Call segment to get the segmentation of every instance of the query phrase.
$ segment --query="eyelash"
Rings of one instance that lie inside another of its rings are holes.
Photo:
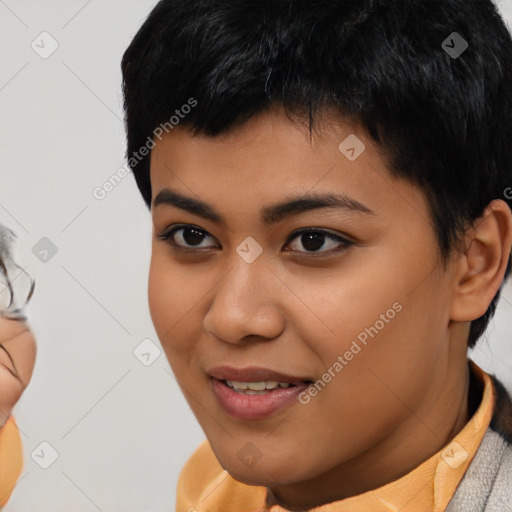
[[[286,245],[296,238],[300,237],[301,235],[314,233],[323,235],[325,238],[340,242],[341,248],[328,251],[291,251],[307,254],[308,256],[318,257],[324,255],[338,254],[344,251],[354,244],[352,242],[342,237],[341,237],[321,229],[307,228],[303,228],[291,234],[287,240]],[[175,250],[187,252],[193,252],[195,253],[204,252],[209,250],[213,247],[196,248],[178,245],[172,238],[176,232],[189,228],[198,231],[201,235],[212,236],[206,231],[196,226],[188,224],[182,224],[178,225],[172,226],[162,233],[158,235],[159,239],[166,242]]]

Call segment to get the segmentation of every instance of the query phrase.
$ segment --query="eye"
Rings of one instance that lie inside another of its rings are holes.
[[[287,245],[289,245],[290,241],[297,239],[307,251],[297,251],[314,255],[318,253],[322,254],[337,253],[344,251],[354,243],[350,241],[326,231],[309,228],[295,232],[288,240]],[[324,250],[320,251],[320,249],[325,248],[329,249],[329,245],[335,249],[333,250]]]
[[[287,240],[286,246],[293,245],[289,243],[297,238],[306,250],[305,251],[293,249],[294,252],[302,252],[308,254],[338,253],[346,249],[354,243],[342,237],[323,230],[306,228],[293,233]],[[215,239],[204,230],[196,226],[190,225],[178,225],[170,228],[157,237],[161,240],[166,241],[178,250],[208,249],[217,245],[204,245],[204,241],[210,238]],[[334,250],[319,250],[322,249],[332,249],[334,246]]]
[[[165,231],[165,232],[157,236],[161,240],[166,241],[178,249],[185,249],[185,250],[197,248],[207,248],[213,246],[201,245],[201,244],[205,237],[212,237],[205,231],[193,225],[179,225]]]

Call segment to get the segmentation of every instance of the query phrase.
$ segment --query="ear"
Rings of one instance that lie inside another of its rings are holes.
[[[464,234],[464,252],[460,256],[455,264],[453,299],[451,307],[451,320],[462,322],[475,320],[483,315],[497,292],[503,280],[511,252],[512,240],[512,213],[510,207],[502,200],[494,200],[487,207],[484,212]]]

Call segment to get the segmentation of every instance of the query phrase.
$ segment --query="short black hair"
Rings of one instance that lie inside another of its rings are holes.
[[[333,113],[362,127],[384,154],[391,175],[406,179],[420,187],[428,200],[433,225],[439,244],[439,251],[445,262],[461,235],[493,199],[502,198],[511,207],[512,165],[512,38],[493,0],[162,0],[157,3],[123,55],[122,66],[128,162],[146,205],[151,209],[150,154],[141,159],[138,151],[177,123],[192,128],[192,133],[214,136],[236,129],[255,115],[276,106],[284,107],[286,114],[309,126],[310,135],[323,113]],[[494,314],[503,283],[485,314],[472,322],[467,345],[472,349]],[[510,274],[509,258],[505,278]]]

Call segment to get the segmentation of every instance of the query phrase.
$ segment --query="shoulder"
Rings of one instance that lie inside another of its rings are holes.
[[[512,512],[512,445],[505,440],[505,438],[489,427],[486,432],[481,444],[457,488],[445,512]]]
[[[493,511],[512,512],[512,398],[504,386],[496,376],[488,373],[492,381],[495,399],[491,420],[483,439],[477,451],[446,510],[448,512],[488,512]]]

